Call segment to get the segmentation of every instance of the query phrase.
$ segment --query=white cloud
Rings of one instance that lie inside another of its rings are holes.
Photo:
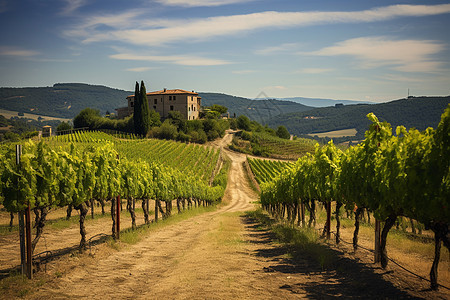
[[[87,4],[87,0],[65,0],[66,5],[62,11],[61,13],[64,15],[68,15],[74,12],[80,8],[81,7]]]
[[[306,54],[322,56],[335,56],[346,55],[358,57],[361,68],[371,68],[383,66],[389,66],[393,69],[404,72],[433,72],[438,71],[442,63],[432,60],[432,55],[436,54],[444,50],[444,46],[436,41],[424,40],[393,40],[386,37],[362,37],[360,38],[350,39],[322,49],[312,52],[299,54]]]
[[[425,16],[450,13],[450,3],[440,5],[394,5],[360,11],[344,12],[340,11],[332,12],[322,12],[318,11],[308,12],[281,12],[271,11],[241,15],[222,16],[199,19],[177,19],[161,20],[141,25],[132,15],[146,12],[144,10],[132,11],[129,16],[126,12],[116,16],[110,15],[103,19],[96,17],[77,27],[73,33],[69,31],[68,35],[79,32],[86,43],[105,41],[118,41],[136,44],[158,46],[179,41],[195,41],[211,39],[215,37],[234,36],[257,30],[276,28],[282,28],[301,27],[324,24],[357,23],[377,22],[402,17]],[[97,30],[98,26],[103,24],[115,28],[110,30]],[[79,31],[81,27],[85,32]]]
[[[149,23],[149,21],[142,20],[137,18],[145,13],[143,10],[130,10],[117,14],[110,14],[96,15],[85,17],[82,23],[70,29],[63,32],[64,35],[68,37],[84,38],[96,32],[101,32],[97,29],[101,26],[103,27],[105,26],[110,27],[110,30],[121,28],[138,27],[138,24],[148,24],[148,26],[156,25],[157,24],[154,20],[153,23]],[[101,33],[96,33],[99,35]]]
[[[419,83],[423,83],[426,79],[422,78],[424,77],[419,78],[415,78],[411,77],[401,76],[397,74],[386,74],[381,77],[380,78],[380,79],[389,81],[390,82],[402,82]]]
[[[31,50],[22,49],[14,47],[4,46],[0,46],[0,56],[22,57],[25,58],[32,57],[40,54],[39,52]]]
[[[274,86],[270,86],[264,87],[264,90],[284,90],[288,89],[284,86],[278,85]]]
[[[208,6],[218,6],[238,3],[238,4],[252,1],[256,1],[254,0],[158,0],[156,1],[164,5],[171,6],[193,7]]]
[[[69,63],[74,61],[70,59],[65,59],[47,58],[33,58],[30,60],[37,62],[48,62],[65,63]]]
[[[236,70],[231,72],[234,74],[250,74],[256,72],[255,70]]]
[[[298,47],[300,45],[297,43],[285,43],[278,46],[274,46],[268,47],[261,49],[255,51],[255,54],[264,55],[269,55],[276,54],[282,52],[291,51]]]
[[[149,70],[156,69],[152,67],[135,67],[137,68],[132,68],[126,69],[126,71],[135,72],[144,72]]]
[[[139,55],[127,53],[122,53],[118,54],[108,56],[113,59],[124,60],[144,61],[159,62],[164,62],[187,66],[210,66],[230,64],[230,62],[223,60],[213,59],[187,55],[179,55],[181,56],[173,55]]]
[[[320,74],[330,72],[335,70],[331,68],[305,68],[300,70],[299,69],[298,73],[313,74]]]

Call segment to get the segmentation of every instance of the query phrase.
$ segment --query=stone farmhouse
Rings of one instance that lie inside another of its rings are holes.
[[[170,90],[166,89],[147,93],[149,108],[154,110],[159,113],[162,118],[167,118],[170,111],[179,111],[186,120],[194,120],[199,118],[199,112],[201,105],[201,98],[197,93],[179,89]],[[116,109],[118,118],[124,118],[134,113],[135,95],[131,95],[126,98],[129,106]]]

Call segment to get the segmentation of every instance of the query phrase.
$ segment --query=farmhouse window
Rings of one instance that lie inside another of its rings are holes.
[[[174,109],[173,105],[171,105],[170,108],[171,111],[175,110]]]
[[[157,99],[154,99],[154,104],[157,104]]]

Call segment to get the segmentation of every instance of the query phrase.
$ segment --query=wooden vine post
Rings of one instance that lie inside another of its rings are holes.
[[[380,249],[381,239],[381,223],[379,220],[375,219],[375,234],[374,259],[374,263],[380,263],[381,261]]]
[[[381,223],[374,215],[375,221],[375,232],[374,251],[374,263],[380,263],[381,261],[380,245],[381,243]],[[380,127],[377,125],[376,126],[376,131],[378,132],[380,131]],[[380,142],[376,145],[379,147],[380,146]]]
[[[25,216],[26,216],[26,242],[27,248],[26,246],[27,266],[27,275],[28,279],[32,279],[33,270],[32,269],[32,249],[31,228],[31,213],[30,204],[28,201],[28,203]]]
[[[121,195],[117,196],[116,205],[116,239],[119,240],[120,236],[120,207],[121,201],[120,196]]]
[[[119,194],[116,199],[116,239],[119,240],[120,238],[120,221],[121,203],[121,199]],[[119,155],[117,155],[117,159],[119,162]]]
[[[326,203],[326,211],[327,215],[326,226],[326,238],[329,240],[331,237],[331,230],[330,232],[331,224],[331,202],[329,201],[327,202]]]
[[[25,234],[25,230],[24,211],[20,211],[18,212],[19,224],[19,230],[20,246],[21,268],[21,273],[23,276],[26,272],[26,253]],[[20,160],[22,149],[22,145],[16,145],[16,164],[18,165],[20,164]]]
[[[31,229],[31,222],[30,203],[28,202],[27,208],[23,211],[19,211],[19,231],[20,243],[21,265],[21,270],[22,274],[26,273],[28,278],[28,279],[32,279],[32,273],[33,275],[32,266],[32,252]],[[20,166],[20,163],[22,151],[22,145],[16,145],[16,164]],[[25,223],[24,220],[24,214],[25,216]]]

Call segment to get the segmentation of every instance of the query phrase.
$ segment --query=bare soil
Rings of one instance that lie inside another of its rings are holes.
[[[293,257],[291,247],[277,243],[273,234],[260,226],[255,220],[245,216],[244,212],[255,208],[256,194],[249,186],[242,165],[245,155],[225,151],[232,161],[228,185],[222,205],[216,210],[150,231],[141,241],[133,245],[122,245],[118,251],[106,244],[94,245],[90,253],[80,254],[73,252],[47,264],[45,272],[41,271],[34,277],[45,282],[23,298],[30,299],[70,299],[74,298],[105,299],[288,299],[308,298],[321,299],[340,297],[372,299],[387,298],[424,298],[449,299],[450,294],[445,291],[435,292],[428,291],[425,283],[396,269],[381,270],[370,263],[370,256],[363,253],[347,254],[347,249],[330,245],[335,258],[333,266],[323,271],[320,264],[297,249]],[[57,248],[78,244],[79,234],[76,227],[62,230],[51,230],[46,237],[47,247]],[[5,235],[0,242],[1,268],[13,257],[18,255],[18,249],[9,245],[10,235]],[[88,238],[97,231],[110,233],[111,219],[105,218],[95,220],[88,225]],[[11,291],[1,292],[0,299],[12,299]],[[216,143],[219,148],[232,138],[228,134],[222,144]]]

